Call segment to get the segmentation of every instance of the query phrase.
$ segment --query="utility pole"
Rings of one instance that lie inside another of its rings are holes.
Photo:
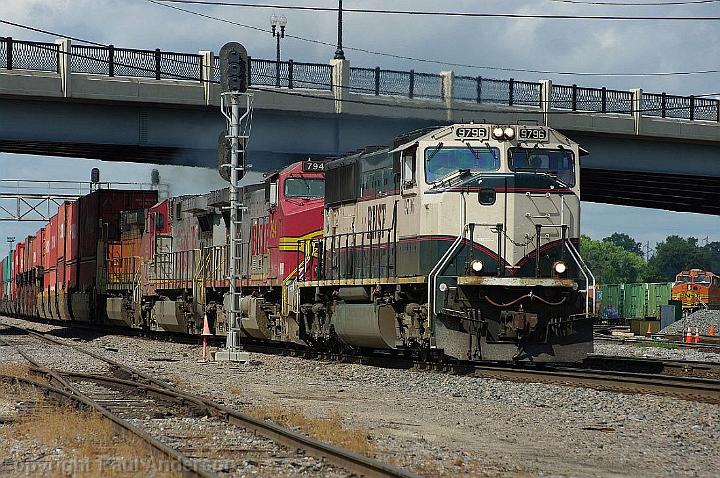
[[[338,11],[337,34],[337,46],[335,54],[334,59],[339,60],[344,60],[345,56],[342,45],[343,41],[343,20],[342,15],[343,9],[342,4],[342,0],[338,0],[339,2]]]
[[[242,220],[243,206],[239,182],[245,174],[245,146],[249,137],[253,94],[247,93],[248,77],[248,56],[245,48],[240,43],[232,42],[223,46],[220,52],[221,72],[221,111],[227,121],[228,138],[231,144],[229,164],[225,164],[224,158],[220,158],[221,167],[230,167],[230,186],[229,191],[230,213],[229,264],[229,285],[230,305],[227,311],[228,319],[228,327],[226,341],[226,350],[216,353],[216,360],[232,361],[236,362],[249,360],[248,352],[243,352],[239,342],[241,313],[240,308],[241,290],[237,282],[242,278]],[[225,154],[220,149],[219,154]]]

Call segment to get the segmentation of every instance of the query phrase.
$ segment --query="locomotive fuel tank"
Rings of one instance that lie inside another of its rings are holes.
[[[341,303],[336,305],[332,316],[331,323],[338,337],[346,344],[358,347],[381,349],[394,349],[397,344],[397,326],[395,309],[390,305],[386,304]]]

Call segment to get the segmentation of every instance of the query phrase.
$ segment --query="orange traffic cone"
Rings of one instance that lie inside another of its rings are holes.
[[[203,360],[207,360],[207,337],[213,335],[210,330],[207,316],[205,313],[204,317],[203,330],[202,334],[203,346],[202,354]]]
[[[652,334],[651,324],[652,323],[648,322],[646,333],[648,336]]]
[[[687,327],[685,337],[685,343],[691,343],[692,341],[691,327]]]
[[[699,327],[696,327],[695,329],[694,342],[696,344],[700,343],[700,340]]]
[[[709,330],[709,336],[714,337],[715,335],[715,328],[714,324],[711,324]]]

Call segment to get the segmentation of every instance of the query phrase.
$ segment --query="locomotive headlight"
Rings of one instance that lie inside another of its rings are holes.
[[[509,127],[506,127],[504,131],[504,135],[506,139],[511,140],[515,137],[515,132],[513,128]]]
[[[483,269],[483,264],[481,260],[473,260],[470,264],[471,271],[477,274],[481,272]]]
[[[563,274],[566,272],[567,268],[566,264],[561,261],[559,261],[555,263],[553,267],[554,271],[558,274]]]
[[[493,137],[498,140],[502,139],[504,133],[503,128],[499,127],[497,127],[493,129]]]

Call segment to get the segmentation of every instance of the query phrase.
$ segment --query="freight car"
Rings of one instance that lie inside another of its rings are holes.
[[[672,288],[672,298],[681,302],[683,311],[690,312],[703,308],[716,309],[720,309],[720,276],[708,271],[700,269],[691,269],[689,270],[680,272],[676,277],[676,281]]]
[[[73,202],[64,202],[48,223],[33,235],[18,243],[10,254],[3,262],[10,265],[11,274],[9,292],[0,304],[2,313],[51,320],[68,321],[103,324],[105,318],[106,280],[106,248],[108,243],[118,238],[120,213],[126,210],[149,208],[157,202],[157,191],[132,191],[100,189]]]
[[[639,283],[617,284],[603,284],[598,287],[597,292],[598,316],[602,319],[618,323],[634,319],[660,319],[660,306],[669,304],[671,300],[673,283],[664,282],[662,283]]]
[[[578,361],[593,349],[588,293],[591,276],[577,250],[580,232],[579,146],[560,133],[542,126],[471,124],[425,129],[396,139],[392,145],[368,148],[325,163],[299,162],[267,177],[264,183],[243,188],[239,193],[245,206],[241,225],[240,334],[247,340],[267,340],[331,350],[385,349],[396,353],[478,360],[551,362]],[[60,274],[77,280],[54,293],[43,276],[39,302],[50,301],[49,318],[64,320],[59,308],[54,316],[52,301],[68,304],[68,319],[179,333],[199,334],[206,318],[214,334],[225,335],[229,328],[229,193],[227,189],[196,196],[175,197],[158,203],[147,195],[122,207],[100,208],[81,228],[94,231],[65,251],[64,264],[79,263],[78,271]],[[55,284],[61,261],[54,254]],[[52,237],[57,227],[51,222],[44,234]],[[21,315],[40,315],[26,306]]]

